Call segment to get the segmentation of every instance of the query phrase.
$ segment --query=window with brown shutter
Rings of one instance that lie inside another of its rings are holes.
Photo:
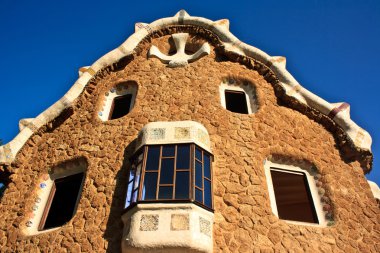
[[[318,223],[318,219],[307,179],[305,173],[293,171],[284,170],[272,167],[270,170],[275,196],[275,200],[277,207],[278,215],[281,219],[304,222],[314,223]]]

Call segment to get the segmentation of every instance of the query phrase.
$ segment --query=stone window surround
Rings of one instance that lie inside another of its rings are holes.
[[[61,178],[72,175],[84,172],[83,181],[79,190],[76,206],[78,205],[84,185],[84,183],[86,176],[87,165],[83,161],[79,161],[79,166],[75,160],[66,164],[62,164],[54,167],[54,169],[50,170],[48,174],[43,174],[39,179],[37,185],[37,194],[35,194],[35,202],[32,208],[31,212],[25,212],[28,219],[23,225],[26,227],[22,229],[23,234],[29,236],[36,235],[53,231],[60,229],[62,227],[57,227],[43,230],[39,230],[39,226],[45,212],[46,208],[48,208],[49,197],[54,185],[54,181]],[[76,208],[74,214],[75,216]]]
[[[256,90],[255,86],[249,82],[244,80],[240,80],[235,78],[228,78],[224,80],[220,84],[219,88],[220,96],[220,101],[223,108],[227,110],[226,108],[226,104],[225,91],[228,90],[235,91],[244,92],[246,97],[248,111],[248,115],[256,113],[258,109],[258,104]],[[243,85],[243,83],[245,84],[247,85]]]
[[[135,100],[137,95],[138,86],[137,88],[137,82],[136,82],[132,80],[128,80],[130,81],[121,82],[113,86],[109,91],[105,92],[101,106],[101,107],[98,113],[98,117],[103,121],[108,121],[110,116],[111,111],[113,106],[113,102],[115,97],[123,96],[129,94],[133,95],[132,96],[131,100],[129,113],[131,112],[135,104]]]
[[[273,214],[279,218],[277,208],[274,190],[270,171],[272,167],[281,170],[281,169],[289,171],[300,172],[304,173],[306,177],[310,191],[312,199],[318,219],[319,224],[313,223],[296,221],[280,219],[288,223],[299,225],[316,226],[321,227],[325,227],[328,225],[328,221],[325,216],[323,209],[323,204],[321,203],[317,187],[316,186],[314,178],[308,171],[297,166],[281,164],[265,160],[264,167],[268,189],[270,202]]]

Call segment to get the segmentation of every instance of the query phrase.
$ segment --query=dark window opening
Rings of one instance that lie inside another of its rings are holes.
[[[77,204],[80,196],[84,173],[79,173],[55,180],[49,197],[47,205],[44,212],[43,217],[40,224],[39,229],[40,230],[48,229],[61,226],[70,221],[74,214],[76,210]]]
[[[248,114],[248,108],[247,103],[246,96],[245,92],[239,91],[225,90],[226,109],[233,112],[244,114]]]
[[[166,145],[144,146],[143,151],[134,157],[141,157],[145,154],[144,159],[140,159],[136,158],[132,164],[128,182],[125,208],[136,202],[151,201],[194,201],[201,205],[211,209],[213,208],[212,201],[212,180],[211,155],[193,144],[179,144],[177,145]],[[135,175],[139,174],[141,170],[141,176],[137,180]]]
[[[0,167],[0,199],[1,199],[7,187],[10,182],[10,179],[11,173],[8,171],[6,166],[2,167],[4,168]],[[0,143],[1,145],[1,141],[0,139]]]
[[[312,198],[308,182],[305,174],[301,172],[287,171],[281,170],[281,171],[271,167],[271,174],[275,196],[278,214],[279,218],[287,220],[298,221],[303,222],[318,223],[318,219]]]
[[[122,117],[129,113],[131,105],[132,95],[133,94],[125,94],[127,95],[119,96],[118,96],[113,99],[113,103],[111,108],[110,115],[109,119],[111,120],[113,119],[117,119]]]

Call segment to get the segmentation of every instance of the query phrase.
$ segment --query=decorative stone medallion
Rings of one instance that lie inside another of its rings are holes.
[[[159,219],[159,215],[142,215],[140,221],[140,231],[154,231],[158,230]]]
[[[156,140],[159,139],[164,139],[165,137],[165,129],[163,128],[152,128],[154,129],[149,129],[149,138],[152,139]]]
[[[174,231],[189,230],[189,214],[172,214],[171,217],[171,230]]]
[[[202,233],[210,237],[211,237],[211,222],[206,219],[205,219],[201,217],[199,217],[200,231]]]
[[[175,127],[175,139],[189,139],[190,137],[190,127]]]

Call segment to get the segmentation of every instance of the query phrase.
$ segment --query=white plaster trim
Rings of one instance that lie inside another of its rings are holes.
[[[279,61],[279,57],[272,57],[260,50],[241,41],[232,34],[229,30],[229,26],[226,20],[213,21],[200,17],[193,17],[182,10],[173,17],[159,19],[139,29],[117,48],[111,51],[92,64],[79,78],[61,100],[54,104],[35,118],[32,123],[37,126],[37,129],[59,116],[64,109],[72,105],[73,101],[78,98],[90,79],[100,70],[118,61],[124,57],[133,54],[135,49],[144,37],[154,31],[173,25],[191,25],[203,27],[212,31],[218,36],[227,51],[235,52],[240,55],[251,57],[261,62],[270,68],[275,74],[280,81],[280,84],[285,90],[288,95],[293,97],[302,103],[316,109],[327,116],[337,106],[326,101],[302,87],[285,68],[284,61]],[[355,146],[361,149],[371,151],[371,146],[372,140],[370,135],[363,129],[350,119],[349,113],[337,113],[333,119],[347,134],[353,142]],[[11,163],[15,158],[17,153],[22,147],[33,133],[22,133],[27,129],[25,128],[8,144],[11,150],[10,152],[3,154],[4,150],[0,148],[0,163]]]
[[[127,211],[122,217],[124,225],[122,244],[122,252],[128,253],[137,252],[152,252],[160,249],[164,252],[213,252],[213,228],[214,214],[192,203],[142,203]],[[172,214],[177,215],[188,215],[189,218],[188,223],[189,227],[185,230],[171,230]],[[142,216],[146,215],[155,215],[158,219],[157,227],[153,230],[149,231],[140,230]],[[209,222],[210,234],[201,233],[200,225],[200,218]]]
[[[38,230],[39,225],[46,207],[49,197],[51,191],[54,183],[54,180],[87,171],[84,164],[77,165],[73,163],[69,163],[62,166],[55,167],[49,174],[43,175],[41,179],[37,183],[37,188],[39,189],[35,195],[35,202],[32,210],[31,211],[34,217],[28,219],[25,223],[31,222],[31,226],[21,229],[24,234],[28,236],[40,234],[49,232],[54,231],[60,228],[60,227],[42,230]],[[79,193],[77,200],[76,206],[78,204],[84,184],[85,176],[84,176]],[[47,185],[42,188],[41,184]]]
[[[375,199],[379,200],[380,202],[380,189],[379,187],[375,182],[367,180],[368,184],[369,184],[373,195]]]
[[[210,153],[211,153],[210,138],[207,129],[201,124],[197,122],[193,121],[175,121],[171,122],[152,122],[145,125],[139,133],[136,150],[145,145],[164,144],[196,143],[196,144]]]
[[[270,174],[271,167],[277,168],[281,171],[287,173],[292,173],[287,171],[282,171],[281,169],[292,171],[296,172],[294,173],[300,172],[305,174],[311,194],[314,205],[317,215],[319,223],[318,224],[314,223],[303,222],[287,220],[283,220],[289,223],[300,225],[316,226],[320,226],[324,227],[328,225],[328,221],[326,220],[325,215],[323,210],[323,206],[320,200],[318,190],[315,183],[314,178],[308,171],[296,166],[280,164],[276,163],[266,160],[264,166],[267,183],[269,194],[272,212],[279,218],[278,213],[275,196],[272,180],[271,173]]]
[[[171,35],[174,41],[176,49],[176,54],[172,55],[166,55],[161,52],[156,46],[152,45],[148,54],[150,58],[154,56],[158,58],[165,63],[167,63],[169,67],[182,67],[186,66],[189,62],[193,62],[205,55],[210,54],[210,47],[207,42],[203,44],[199,50],[193,54],[189,55],[185,53],[185,48],[189,34],[187,33],[177,33]]]

